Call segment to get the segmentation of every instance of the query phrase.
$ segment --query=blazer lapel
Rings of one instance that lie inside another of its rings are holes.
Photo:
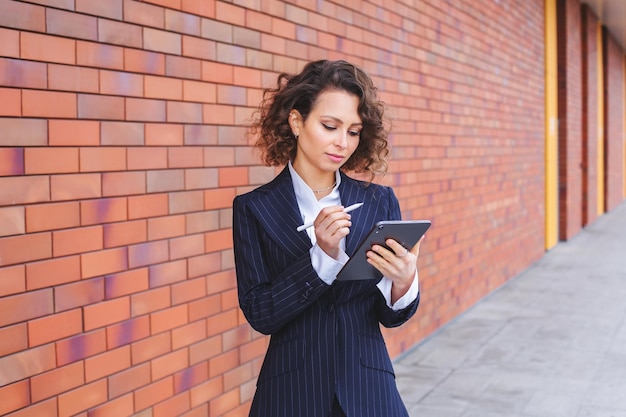
[[[302,224],[302,219],[297,203],[289,170],[285,168],[274,180],[262,188],[264,194],[258,199],[251,202],[251,207],[265,230],[276,244],[281,247],[286,254],[295,258],[312,248],[311,242],[306,232],[297,232],[296,228]]]

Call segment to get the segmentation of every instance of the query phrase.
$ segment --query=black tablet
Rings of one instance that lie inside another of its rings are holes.
[[[404,221],[381,221],[375,224],[367,236],[361,243],[353,255],[339,272],[337,276],[338,280],[361,280],[372,279],[379,280],[383,277],[380,272],[368,263],[366,253],[375,244],[385,246],[386,239],[391,238],[395,240],[408,249],[411,249],[428,229],[431,225],[431,222],[427,220],[406,220]]]

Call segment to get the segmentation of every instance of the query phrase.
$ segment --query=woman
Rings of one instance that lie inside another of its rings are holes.
[[[379,326],[394,327],[403,324],[415,313],[419,302],[417,267],[419,243],[409,250],[392,240],[386,242],[389,249],[376,245],[368,253],[368,261],[385,276],[378,282],[367,280],[336,281],[336,275],[377,220],[400,220],[399,203],[391,188],[352,179],[343,171],[374,174],[386,168],[387,133],[384,127],[384,108],[368,75],[360,69],[344,61],[318,61],[309,63],[298,75],[280,74],[277,88],[266,91],[253,125],[265,163],[271,166],[287,165],[273,181],[234,199],[233,210],[234,249],[240,307],[253,328],[272,337],[260,373],[250,416],[275,417],[331,416],[380,417],[408,416],[397,390],[393,369]],[[350,213],[343,212],[343,208],[359,202],[365,205]],[[313,227],[297,232],[298,226],[313,220]]]

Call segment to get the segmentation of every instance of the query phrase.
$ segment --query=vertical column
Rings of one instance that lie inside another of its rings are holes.
[[[545,246],[548,250],[558,242],[558,139],[557,135],[558,129],[558,106],[557,102],[558,88],[557,45],[557,29],[556,0],[545,0],[545,60],[546,64],[545,75],[546,102],[545,133],[545,204],[546,208],[545,219]]]

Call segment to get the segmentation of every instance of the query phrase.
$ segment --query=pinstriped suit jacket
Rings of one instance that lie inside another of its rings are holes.
[[[335,394],[348,417],[408,417],[396,387],[394,372],[380,329],[380,324],[389,327],[400,326],[415,313],[420,298],[398,313],[388,307],[374,280],[336,281],[330,287],[318,277],[312,266],[309,251],[312,245],[306,231],[297,232],[296,228],[302,223],[289,171],[285,168],[272,182],[235,198],[233,208],[234,249],[240,307],[253,328],[262,333],[271,335],[270,343],[259,376],[250,416],[267,417],[327,417]],[[346,239],[346,253],[350,256],[376,221],[400,219],[399,203],[391,188],[373,184],[368,186],[341,173],[342,179],[339,189],[343,206],[365,201],[364,206],[353,212],[351,232]]]

